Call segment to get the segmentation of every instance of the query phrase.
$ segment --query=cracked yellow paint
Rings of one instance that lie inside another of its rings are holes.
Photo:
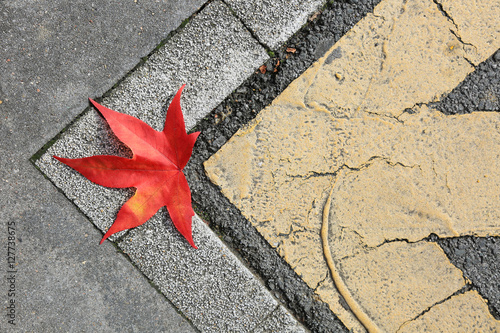
[[[500,23],[499,19],[500,11],[498,2],[492,1],[473,0],[467,1],[465,5],[459,1],[451,0],[435,0],[435,2],[441,4],[444,12],[449,16],[455,26],[452,30],[461,39],[468,58],[473,64],[477,65],[487,59],[488,55],[494,53],[499,47],[498,37],[500,34]]]
[[[474,69],[474,65],[485,59],[499,47],[500,6],[494,1],[472,2],[477,11],[467,16],[469,1],[384,0],[351,30],[322,58],[295,81],[247,127],[241,130],[216,154],[205,163],[207,174],[302,278],[330,307],[349,328],[358,333],[365,330],[396,332],[401,325],[412,332],[413,322],[432,322],[444,316],[432,317],[436,303],[441,311],[453,311],[450,296],[465,285],[461,272],[450,263],[441,248],[422,239],[433,233],[441,237],[500,235],[500,114],[481,112],[458,116],[446,116],[424,105],[449,92]],[[481,296],[468,299],[471,308],[481,311]],[[498,325],[486,312],[478,325]],[[484,27],[484,33],[474,30]]]
[[[404,324],[398,331],[399,333],[422,332],[500,332],[500,322],[496,321],[490,314],[486,303],[476,291],[470,291],[463,294],[453,296],[447,301],[431,308],[428,313],[414,320]]]

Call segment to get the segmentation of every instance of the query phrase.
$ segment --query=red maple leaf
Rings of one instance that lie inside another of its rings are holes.
[[[122,230],[133,228],[143,224],[157,212],[161,207],[166,206],[172,221],[177,229],[193,247],[197,249],[192,238],[191,219],[194,214],[191,203],[191,193],[186,179],[182,171],[191,156],[193,147],[200,132],[187,134],[180,104],[181,93],[185,85],[183,85],[176,94],[167,111],[165,125],[163,131],[156,131],[142,121],[134,117],[111,110],[90,99],[91,103],[96,107],[105,119],[118,139],[132,150],[133,155],[132,159],[116,156],[105,155],[74,159],[69,159],[53,156],[58,160],[74,169],[93,182],[106,187],[119,188],[135,187],[137,192],[120,208],[115,221],[102,238],[100,244],[111,235]]]

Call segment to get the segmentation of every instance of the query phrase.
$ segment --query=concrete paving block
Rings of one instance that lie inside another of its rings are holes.
[[[94,184],[72,169],[54,159],[53,155],[69,158],[79,158],[97,155],[116,155],[126,157],[131,157],[131,152],[111,133],[104,120],[95,110],[89,110],[67,130],[64,135],[35,163],[40,169],[66,196],[70,200],[103,232],[108,229],[116,218],[116,214],[120,208],[132,195],[134,191],[130,189],[121,189],[109,188]],[[121,232],[111,236],[110,240],[115,240],[126,232]]]
[[[268,59],[268,55],[247,30],[231,13],[228,7],[217,1],[210,4],[191,21],[182,32],[176,35],[141,67],[129,77],[102,102],[107,106],[138,117],[157,129],[163,128],[164,116],[158,114],[165,104],[176,92],[182,84],[187,84],[183,94],[182,104],[187,128],[191,128],[237,87],[263,63]]]
[[[303,1],[299,0],[285,1],[280,1],[260,0],[256,1],[236,0],[228,0],[227,3],[232,8],[245,24],[246,26],[250,28],[260,41],[272,49],[276,49],[295,33],[300,27],[306,23],[308,18],[310,17],[327,2],[324,0],[311,0]]]
[[[218,104],[263,62],[268,58],[266,52],[251,36],[241,23],[237,21],[226,6],[220,2],[213,2],[200,13],[177,35],[170,40],[140,68],[127,77],[102,103],[109,108],[138,117],[157,130],[162,129],[165,120],[166,110],[165,106],[183,83],[188,83],[181,100],[186,124],[189,129]],[[100,230],[105,231],[110,227],[118,210],[131,194],[131,190],[106,188],[92,183],[75,171],[53,159],[52,155],[70,158],[75,158],[106,154],[130,157],[130,151],[115,138],[97,111],[91,110],[77,120],[37,162],[37,166],[83,211]],[[109,239],[115,240],[124,233],[119,233]]]
[[[15,254],[17,271],[14,297],[8,297],[7,282],[2,281],[1,306],[5,310],[12,300],[16,305],[16,325],[8,324],[7,310],[2,312],[0,332],[193,332],[195,328],[159,293],[151,287],[146,278],[122,255],[116,254],[116,248],[110,243],[99,246],[97,242],[101,233],[90,225],[87,219],[30,163],[29,158],[59,132],[85,108],[88,96],[98,96],[108,90],[157,45],[203,4],[203,0],[174,0],[170,1],[144,0],[137,1],[75,0],[33,1],[14,0],[0,2],[0,130],[2,134],[0,138],[0,214],[5,232],[0,233],[0,241],[6,248],[8,239],[7,224],[16,226]],[[2,277],[6,279],[7,255],[4,264]]]
[[[218,1],[210,4],[191,21],[179,34],[174,36],[142,66],[122,81],[101,103],[109,108],[138,117],[156,129],[162,129],[165,118],[167,104],[181,85],[187,83],[181,102],[188,129],[209,112],[269,57],[265,51],[223,3]],[[166,218],[166,210],[162,209],[149,221],[139,228],[132,230],[119,242],[119,246],[127,253],[134,262],[159,288],[193,323],[197,328],[205,332],[233,331],[249,332],[256,327],[279,305],[265,288],[236,258],[201,220],[195,218],[193,228],[194,239],[200,250],[193,250]],[[102,231],[106,230],[112,223],[120,207],[131,195],[131,190],[112,189],[95,185],[76,172],[53,159],[52,155],[71,158],[107,154],[131,157],[131,152],[114,137],[100,115],[94,109],[89,109],[58,139],[36,163],[40,168],[90,219]],[[111,237],[115,241],[126,232]]]
[[[186,19],[199,9],[207,1],[203,0],[178,0],[164,1],[150,0],[128,1],[82,0],[68,1],[35,1],[13,0],[0,3],[0,74],[0,95],[2,114],[7,113],[9,118],[2,121],[2,132],[10,130],[31,128],[28,136],[19,135],[7,141],[10,145],[17,144],[16,152],[25,152],[28,158],[56,134],[87,106],[87,97],[101,96],[156,47],[164,39]]]
[[[162,209],[143,226],[133,229],[118,245],[147,277],[151,279],[173,304],[202,332],[252,332],[279,305],[272,295],[218,238],[204,222],[196,216],[193,220],[193,235],[195,243],[200,249],[194,250],[173,226],[172,222],[167,217],[166,209]],[[285,324],[290,325],[289,321],[282,320]]]
[[[293,317],[284,307],[280,305],[263,323],[252,332],[257,333],[304,333],[308,332],[305,328],[296,321]]]

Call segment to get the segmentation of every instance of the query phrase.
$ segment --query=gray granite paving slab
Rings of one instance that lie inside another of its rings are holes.
[[[165,297],[152,288],[145,277],[122,255],[118,254],[116,248],[109,242],[100,246],[96,243],[102,235],[96,228],[89,228],[89,221],[27,161],[21,167],[26,170],[16,181],[23,181],[23,193],[10,193],[15,199],[26,202],[24,209],[18,209],[10,214],[2,215],[2,222],[15,222],[17,236],[15,298],[7,297],[6,288],[7,284],[2,283],[2,310],[7,305],[3,302],[14,299],[16,303],[16,326],[8,324],[3,310],[0,322],[0,332],[170,332],[183,333],[196,331],[190,324]],[[5,267],[2,263],[2,279],[5,279]],[[6,244],[2,238],[2,244]]]
[[[268,291],[219,239],[213,233],[209,227],[196,216],[193,220],[194,241],[200,249],[194,250],[174,228],[172,223],[167,217],[163,209],[144,225],[132,230],[118,245],[132,260],[159,288],[193,323],[197,328],[204,332],[251,332],[279,305]]]
[[[86,107],[88,96],[97,96],[109,89],[157,45],[203,4],[204,0],[173,0],[161,3],[155,0],[129,1],[80,0],[70,1],[52,0],[28,1],[0,1],[0,198],[0,212],[2,227],[0,242],[5,251],[7,246],[7,222],[16,226],[15,247],[16,266],[15,296],[8,296],[6,283],[0,283],[0,303],[4,310],[11,299],[16,302],[16,326],[10,325],[3,310],[0,322],[0,332],[192,332],[196,331],[162,294],[152,288],[145,277],[110,243],[99,246],[98,242],[102,235],[28,160],[32,155],[59,132]],[[2,261],[0,277],[6,279],[7,257],[6,251]]]
[[[310,17],[328,1],[324,0],[276,0],[259,0],[255,1],[239,0],[226,0],[226,2],[232,8],[245,24],[257,37],[261,42],[273,50],[278,48],[282,44],[306,23],[308,18]]]
[[[191,127],[209,112],[259,66],[268,58],[267,54],[222,2],[213,2],[201,12],[177,35],[173,37],[141,67],[129,76],[103,100],[102,104],[117,111],[138,117],[157,130],[163,129],[166,112],[165,106],[183,83],[189,83],[182,95],[181,103],[187,128]],[[125,147],[108,131],[108,127],[97,111],[92,109],[75,122],[36,163],[40,168],[91,220],[102,231],[107,230],[114,220],[117,211],[130,196],[130,190],[105,188],[92,183],[73,170],[53,159],[52,155],[70,158],[107,154],[123,156],[130,156],[130,151]],[[124,233],[119,233],[109,238],[114,241]]]
[[[171,39],[140,68],[124,81],[118,89],[114,89],[104,102],[108,107],[139,117],[157,130],[163,127],[164,118],[158,116],[158,112],[183,84],[188,84],[183,93],[183,110],[187,128],[191,128],[249,76],[263,63],[269,58],[266,52],[252,37],[248,31],[231,13],[228,7],[218,0],[209,5],[201,12],[178,34]]]
[[[101,103],[116,110],[138,117],[156,129],[163,128],[166,111],[166,105],[182,83],[189,83],[181,100],[187,126],[191,127],[211,110],[268,58],[265,51],[223,3],[217,1],[208,5],[144,64],[123,80]],[[256,327],[278,306],[277,302],[260,282],[239,261],[201,220],[194,218],[193,235],[199,250],[193,250],[174,228],[171,222],[166,220],[167,212],[163,209],[141,227],[122,233],[113,239],[123,238],[118,244],[125,251],[144,274],[149,277],[176,307],[191,320],[199,330],[209,332],[231,331],[238,332],[249,332]],[[70,126],[35,164],[82,210],[99,229],[104,231],[111,225],[120,207],[131,195],[131,190],[110,189],[93,184],[74,171],[53,159],[52,155],[74,158],[102,154],[130,156],[130,151],[120,144],[94,109],[88,109],[75,123]]]
[[[0,97],[2,114],[7,114],[8,118],[2,119],[2,130],[33,129],[29,136],[18,135],[8,142],[17,145],[19,151],[29,151],[29,157],[55,135],[88,105],[87,98],[102,95],[146,56],[175,29],[204,4],[207,0],[176,0],[168,1],[146,0],[131,1],[77,0],[71,2],[59,0],[50,1],[46,0],[36,1],[13,0],[0,2]]]
[[[96,155],[114,155],[130,157],[131,153],[128,148],[121,144],[108,128],[104,120],[93,110],[89,110],[65,132],[63,136],[36,162],[41,171],[45,173],[56,186],[63,191],[67,198],[74,202],[87,217],[103,232],[110,227],[116,216],[117,210],[133,195],[133,190],[108,188],[92,183],[78,173],[54,159],[53,155],[69,158],[77,158]],[[121,232],[111,236],[109,240],[115,240],[125,232]]]
[[[280,305],[277,309],[262,322],[253,332],[256,333],[302,333],[308,332],[305,328],[296,321],[293,317],[284,307]]]

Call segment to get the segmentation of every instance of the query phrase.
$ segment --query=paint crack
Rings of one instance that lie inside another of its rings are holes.
[[[450,14],[446,11],[441,3],[436,0],[432,0],[436,5],[438,9],[442,14],[445,17],[452,23],[455,28],[455,32],[453,29],[449,29],[450,33],[463,45],[465,46],[469,46],[473,48],[477,51],[477,47],[474,45],[470,43],[465,42],[461,37],[458,32],[460,30],[459,27]],[[464,60],[465,60],[475,69],[477,68],[476,64],[475,64],[469,59],[465,56],[463,56]]]
[[[323,172],[309,171],[304,175],[293,175],[286,173],[286,176],[293,179],[298,179],[296,178],[307,180],[311,178],[326,177],[336,177],[338,171],[332,172]]]
[[[331,279],[330,275],[327,270],[327,274],[325,274],[325,276],[317,283],[315,288],[313,288],[313,290],[316,294],[317,293],[317,289],[321,287],[320,286],[328,280]]]
[[[393,167],[395,166],[399,166],[405,168],[417,168],[421,169],[421,166],[417,164],[411,165],[405,165],[404,163],[400,162],[392,162],[388,157],[380,156],[372,156],[365,162],[361,164],[357,167],[352,167],[347,164],[343,164],[335,173],[335,175],[337,175],[339,171],[345,168],[346,169],[353,171],[361,171],[367,168],[373,164],[376,160],[381,160],[385,162],[389,165]]]
[[[444,8],[442,4],[436,0],[433,0],[433,1],[436,5],[438,8],[438,9],[442,14],[444,16],[454,25],[457,30],[459,29],[457,24],[456,24],[454,20]]]
[[[452,298],[452,297],[460,295],[465,293],[473,289],[473,285],[467,284],[463,286],[463,287],[444,299],[437,302],[425,309],[423,311],[413,318],[404,322],[396,331],[396,333],[400,332],[404,327],[406,325],[418,319],[423,316],[436,306],[444,303]]]

